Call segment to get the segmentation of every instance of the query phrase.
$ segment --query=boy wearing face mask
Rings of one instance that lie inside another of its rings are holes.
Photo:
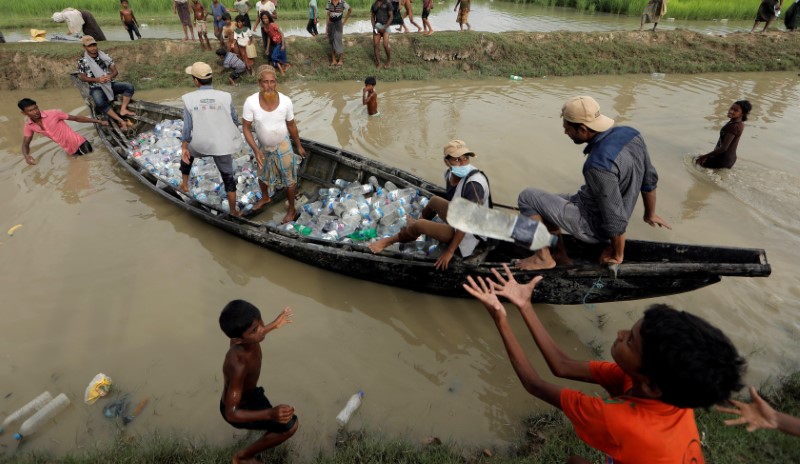
[[[384,238],[370,244],[369,248],[374,253],[379,253],[394,243],[406,243],[414,241],[422,234],[448,244],[448,246],[435,263],[435,269],[446,269],[457,251],[463,259],[471,255],[483,238],[460,231],[447,224],[447,213],[450,200],[460,197],[486,207],[492,208],[491,196],[488,177],[470,163],[475,154],[460,140],[451,140],[444,148],[444,161],[448,169],[445,173],[446,199],[434,195],[425,207],[419,220],[409,218],[406,226],[396,235]],[[437,214],[445,223],[431,221]]]

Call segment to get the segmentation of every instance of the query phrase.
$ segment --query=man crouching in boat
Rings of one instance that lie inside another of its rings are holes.
[[[179,188],[184,192],[188,192],[188,183],[191,167],[196,157],[213,157],[224,184],[231,216],[242,216],[236,208],[236,182],[234,178],[233,159],[232,154],[241,151],[241,138],[238,128],[238,118],[229,93],[213,89],[212,84],[212,68],[205,62],[196,62],[184,71],[192,77],[197,90],[183,95],[184,106],[183,115],[184,124],[181,138],[182,144],[182,156],[180,167],[182,182]]]
[[[649,226],[671,227],[655,213],[658,175],[650,160],[644,140],[638,131],[630,127],[621,126],[613,127],[614,120],[601,114],[599,104],[590,96],[571,97],[563,106],[561,114],[564,132],[576,145],[587,144],[583,152],[587,157],[583,167],[585,183],[576,194],[555,195],[533,188],[527,189],[520,193],[518,203],[521,213],[545,224],[550,232],[559,235],[562,228],[581,241],[591,243],[611,242],[601,255],[600,265],[619,264],[623,261],[626,229],[640,192],[644,202],[644,220]],[[562,240],[558,240],[554,254],[546,247],[539,250],[533,255],[516,263],[517,268],[531,270],[552,268],[559,264],[565,265],[570,263]]]
[[[444,160],[449,169],[445,172],[446,198],[433,196],[423,210],[419,220],[408,219],[408,223],[398,234],[381,239],[368,246],[373,253],[379,253],[389,246],[397,242],[404,243],[415,241],[419,236],[424,234],[441,242],[448,243],[448,247],[437,260],[435,264],[435,269],[446,269],[457,250],[464,259],[471,255],[482,238],[455,229],[446,223],[449,201],[456,197],[460,197],[486,207],[492,208],[491,194],[488,179],[485,174],[470,164],[470,159],[476,155],[460,140],[452,140],[444,148]],[[437,214],[445,223],[431,221]]]

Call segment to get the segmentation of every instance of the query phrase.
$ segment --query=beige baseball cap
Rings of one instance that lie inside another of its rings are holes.
[[[185,70],[186,74],[192,75],[194,77],[198,79],[207,79],[211,77],[213,72],[211,66],[204,62],[196,62],[191,66],[187,67]]]
[[[470,150],[462,140],[451,140],[448,144],[444,146],[443,152],[445,157],[452,157],[457,158],[465,155],[476,157],[475,153]]]
[[[604,132],[611,128],[614,124],[614,120],[601,114],[599,104],[591,96],[577,96],[571,98],[562,106],[561,117],[567,121],[574,123],[579,123],[584,125],[595,132]]]
[[[86,46],[97,43],[94,37],[93,37],[89,35],[84,35],[81,39],[83,46]]]

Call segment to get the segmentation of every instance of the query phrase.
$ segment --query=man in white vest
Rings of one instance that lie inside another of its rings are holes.
[[[485,174],[472,165],[470,161],[476,155],[460,140],[451,140],[444,148],[444,161],[448,169],[445,173],[446,199],[436,196],[432,197],[424,209],[419,220],[408,219],[407,225],[396,235],[383,238],[369,245],[370,250],[374,253],[379,253],[389,246],[397,242],[406,243],[414,241],[422,234],[448,244],[447,248],[437,260],[435,264],[435,269],[446,269],[457,250],[463,259],[472,255],[482,238],[456,229],[446,223],[449,200],[460,197],[486,207],[492,208],[491,194],[488,179]],[[437,214],[445,223],[431,221]]]
[[[183,96],[184,108],[183,114],[184,123],[182,137],[182,157],[180,168],[183,180],[180,189],[187,193],[189,175],[195,157],[213,157],[224,184],[231,215],[240,216],[241,214],[236,208],[236,183],[233,166],[233,154],[239,152],[242,147],[241,137],[238,127],[238,118],[229,93],[213,89],[212,84],[212,68],[205,62],[196,62],[191,66],[186,68],[186,73],[192,76],[196,90]]]
[[[305,159],[305,153],[294,118],[293,107],[291,99],[277,90],[278,86],[274,67],[262,64],[258,69],[259,92],[247,98],[243,108],[243,132],[245,139],[255,153],[259,169],[259,182],[262,193],[262,199],[254,205],[254,211],[270,201],[269,191],[284,187],[287,189],[288,209],[283,221],[284,223],[294,220],[297,215],[295,207],[295,190],[297,181],[298,161],[292,148],[294,142],[297,155]],[[254,127],[258,140],[257,144],[251,132]]]

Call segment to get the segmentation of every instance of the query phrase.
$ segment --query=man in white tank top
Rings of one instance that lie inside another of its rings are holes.
[[[212,85],[212,68],[205,62],[196,62],[186,69],[186,73],[191,75],[197,90],[183,95],[184,109],[184,124],[182,136],[182,157],[180,165],[183,180],[180,189],[187,193],[189,176],[192,164],[196,157],[213,157],[224,184],[231,215],[240,216],[241,214],[236,208],[236,180],[234,179],[233,154],[239,152],[242,147],[238,126],[238,118],[229,93],[213,89]]]
[[[259,169],[259,182],[263,196],[261,200],[254,205],[254,211],[270,201],[269,192],[281,187],[286,187],[289,207],[283,221],[285,223],[294,220],[297,215],[295,207],[295,191],[297,180],[297,171],[299,163],[292,148],[293,142],[300,157],[305,158],[305,153],[294,118],[293,107],[291,99],[277,90],[278,86],[274,67],[263,64],[258,70],[259,92],[247,98],[243,108],[243,131],[245,139],[255,153]],[[251,132],[254,127],[258,140],[257,144]]]

